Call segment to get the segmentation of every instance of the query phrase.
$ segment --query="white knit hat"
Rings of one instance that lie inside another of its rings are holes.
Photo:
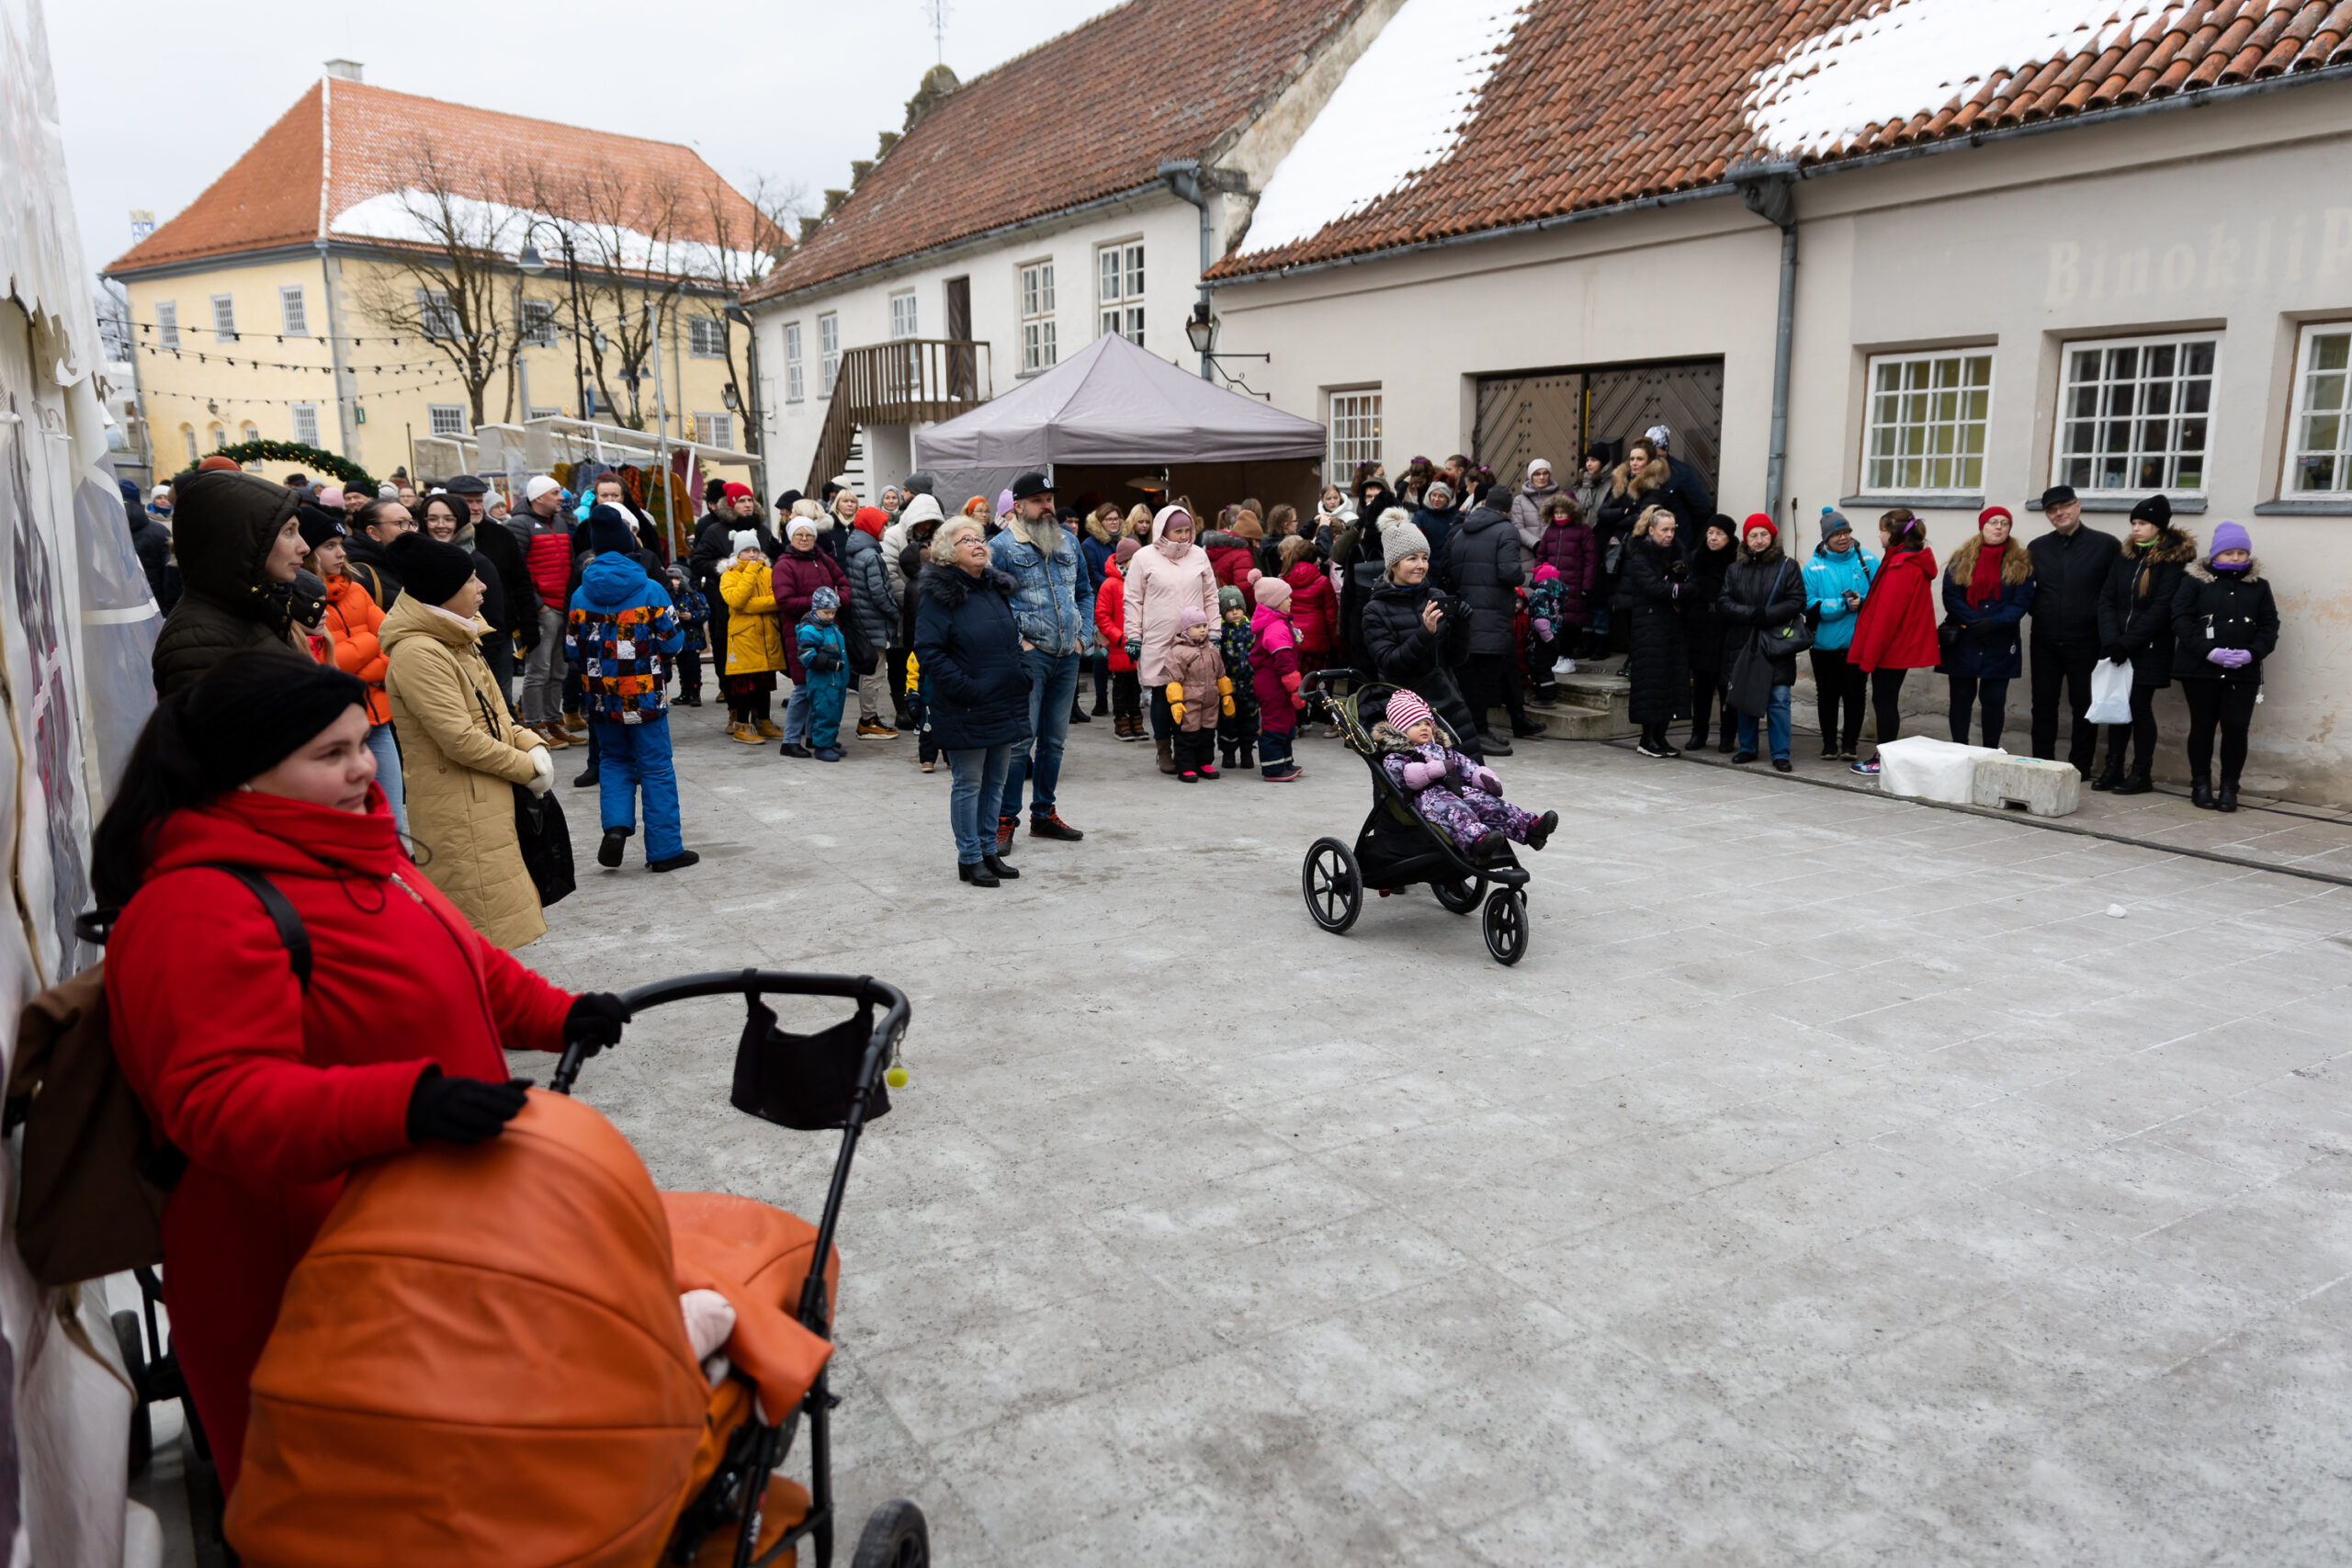
[[[804,532],[813,538],[818,531],[817,521],[804,516],[795,515],[786,527],[786,539],[797,539]]]
[[[534,502],[549,493],[560,491],[561,485],[548,475],[537,475],[529,479],[525,488],[526,502]]]
[[[755,530],[734,530],[730,534],[730,556],[739,557],[748,550],[764,554]]]

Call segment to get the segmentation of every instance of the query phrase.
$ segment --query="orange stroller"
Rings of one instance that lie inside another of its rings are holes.
[[[628,1142],[596,1111],[567,1097],[583,1055],[576,1044],[502,1136],[474,1147],[428,1145],[356,1171],[291,1279],[254,1379],[243,1476],[227,1511],[227,1538],[253,1568],[318,1564],[507,1568],[794,1565],[803,1540],[821,1568],[831,1568],[834,1529],[825,1363],[839,1262],[831,1245],[855,1148],[865,1122],[888,1111],[887,1089],[910,1010],[903,992],[868,978],[749,971],[660,981],[622,997],[629,1012],[697,997],[742,993],[748,1010],[730,1100],[740,1108],[797,1128],[840,1127],[842,1136],[819,1225],[729,1194],[658,1192]],[[916,1505],[899,1499],[876,1509],[857,1542],[853,1568],[928,1568],[927,1527]],[[770,993],[843,998],[858,1004],[855,1015],[812,1036],[785,1033],[760,998]],[[715,1291],[734,1316],[718,1357],[699,1363],[681,1308],[682,1292]],[[809,1432],[807,1486],[778,1472],[804,1417]]]

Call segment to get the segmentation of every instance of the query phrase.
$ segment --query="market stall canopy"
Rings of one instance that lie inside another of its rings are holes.
[[[973,411],[913,435],[918,467],[939,468],[1042,468],[1049,465],[1216,463],[1320,457],[1325,449],[1325,427],[1200,378],[1113,333],[1102,337],[1063,364]]]

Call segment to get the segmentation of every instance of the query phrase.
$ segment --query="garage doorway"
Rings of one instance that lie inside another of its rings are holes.
[[[1621,454],[1625,445],[1653,425],[1665,424],[1673,432],[1673,455],[1700,472],[1711,495],[1719,493],[1724,361],[1716,357],[1643,366],[1527,371],[1478,377],[1472,456],[1514,490],[1522,479],[1528,461],[1540,456],[1555,463],[1557,476],[1565,479],[1593,442],[1611,442]]]

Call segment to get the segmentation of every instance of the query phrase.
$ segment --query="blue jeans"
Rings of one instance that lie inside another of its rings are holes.
[[[593,719],[589,731],[598,743],[599,800],[603,829],[634,829],[637,818],[637,795],[642,790],[645,822],[645,847],[649,862],[673,858],[683,852],[681,812],[666,712],[632,726]]]
[[[364,743],[376,762],[378,782],[384,793],[397,829],[405,835],[407,829],[404,802],[404,784],[400,758],[390,724],[371,724]]]
[[[1075,653],[1056,656],[1035,649],[1023,651],[1023,657],[1030,680],[1029,708],[1032,739],[1015,754],[1004,784],[1001,815],[1020,816],[1024,782],[1032,784],[1032,815],[1050,815],[1054,812],[1056,788],[1080,672],[1080,656]]]
[[[1791,748],[1791,699],[1792,687],[1776,684],[1771,689],[1767,722],[1770,756],[1775,760],[1787,760]],[[1758,719],[1742,713],[1737,718],[1737,746],[1740,750],[1753,753],[1758,750],[1757,740]]]
[[[1013,745],[1005,742],[995,746],[945,750],[953,777],[950,794],[951,823],[956,842],[959,863],[975,864],[995,851],[998,805],[1013,756]]]
[[[808,744],[812,717],[811,693],[808,678],[804,674],[803,679],[794,683],[787,703],[783,727],[783,740],[787,743]]]

